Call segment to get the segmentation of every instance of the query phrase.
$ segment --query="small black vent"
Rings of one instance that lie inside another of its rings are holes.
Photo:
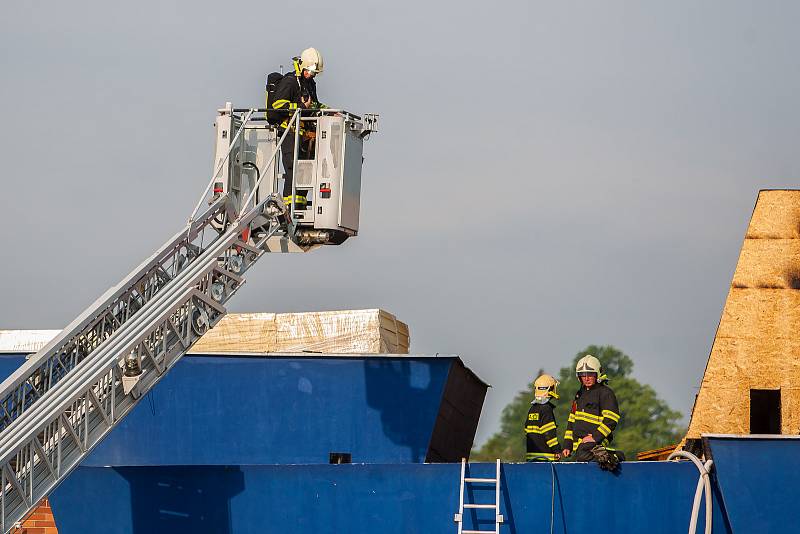
[[[352,463],[351,453],[341,452],[329,452],[329,464],[348,464]]]

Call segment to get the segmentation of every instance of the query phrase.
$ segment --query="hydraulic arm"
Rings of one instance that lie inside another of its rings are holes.
[[[165,243],[159,250],[89,307],[44,348],[31,357],[0,386],[0,531],[9,532],[46,495],[71,472],[210,327],[214,326],[226,313],[225,303],[243,286],[245,272],[267,252],[306,251],[291,212],[272,191],[277,190],[277,152],[285,136],[265,136],[266,148],[244,134],[256,109],[239,119],[236,131],[226,131],[226,151],[217,146],[217,159],[211,184],[225,176],[225,187],[212,194],[208,209],[198,216],[192,215],[187,226]],[[258,163],[275,171],[268,179],[274,181],[267,191],[261,187],[267,172],[256,173],[245,189],[241,170],[248,168],[247,151],[272,154]],[[226,106],[228,118],[233,115],[231,105]],[[322,183],[330,189],[330,181]]]

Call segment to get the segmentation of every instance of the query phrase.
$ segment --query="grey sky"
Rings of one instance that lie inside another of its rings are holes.
[[[356,240],[307,255],[266,258],[249,276],[247,287],[232,303],[233,311],[291,311],[383,307],[410,324],[415,353],[457,353],[494,388],[489,393],[477,439],[481,442],[495,429],[500,409],[542,367],[554,373],[587,343],[614,344],[635,358],[635,374],[685,414],[691,409],[758,188],[795,187],[799,171],[800,34],[796,30],[800,6],[793,2],[523,2],[289,2],[5,2],[0,19],[0,90],[4,127],[0,131],[3,191],[0,208],[7,225],[0,235],[0,328],[58,328],[181,227],[211,173],[214,110],[228,100],[239,106],[262,105],[264,76],[309,44],[320,48],[327,70],[317,83],[322,101],[359,112],[380,112],[382,129],[366,146],[361,233]]]

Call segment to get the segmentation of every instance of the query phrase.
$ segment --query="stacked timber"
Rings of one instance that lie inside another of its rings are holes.
[[[0,353],[5,353],[28,354],[37,352],[42,349],[45,345],[59,334],[61,330],[0,330]]]
[[[751,434],[751,412],[763,417],[751,404],[752,390],[771,390],[779,401],[776,414],[782,434],[797,434],[800,430],[800,191],[790,190],[760,191],[745,238],[701,385],[694,405],[686,439],[698,439],[702,433]]]
[[[409,327],[390,313],[380,309],[292,313],[232,313],[227,315],[194,345],[190,353],[200,354],[233,353],[311,353],[344,354],[408,354],[410,343]],[[57,335],[60,330],[0,330],[0,353],[30,354],[38,351]]]
[[[214,354],[221,353],[300,353],[304,352],[334,354],[408,354],[410,339],[408,326],[390,313],[380,309],[356,310],[295,313],[235,313],[227,315],[195,344],[190,353]]]

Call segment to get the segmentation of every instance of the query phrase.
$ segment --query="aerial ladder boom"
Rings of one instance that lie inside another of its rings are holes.
[[[199,338],[226,314],[225,304],[244,284],[243,276],[262,255],[271,252],[305,252],[323,244],[337,244],[357,232],[357,222],[325,219],[329,227],[314,227],[312,212],[296,213],[277,196],[279,177],[277,159],[280,145],[293,130],[286,130],[282,135],[255,116],[263,110],[236,110],[229,104],[218,112],[215,172],[204,197],[209,207],[197,216],[203,197],[187,225],[124,279],[98,299],[59,334],[0,385],[0,531],[9,532],[80,463]],[[353,211],[346,197],[354,192],[353,177],[356,173],[360,191],[361,141],[376,128],[376,116],[359,117],[342,111],[324,111],[309,117],[294,114],[295,135],[302,121],[315,121],[318,133],[331,137],[333,125],[344,132],[335,158],[340,167],[331,167],[331,149],[320,150],[310,159],[312,176],[300,182],[312,199],[330,200],[333,190],[339,189],[338,206]],[[323,213],[334,204],[312,201],[310,211]],[[351,161],[349,171],[343,162]]]

